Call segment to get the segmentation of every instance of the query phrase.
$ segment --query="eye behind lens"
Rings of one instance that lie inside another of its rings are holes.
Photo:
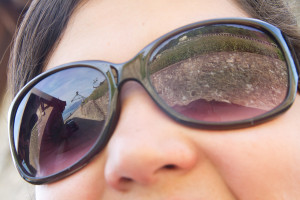
[[[59,71],[39,81],[28,93],[21,103],[22,105],[17,112],[16,120],[20,120],[20,130],[15,129],[14,138],[19,161],[25,171],[32,176],[39,177],[43,177],[51,175],[61,171],[75,164],[89,152],[95,143],[101,136],[104,124],[108,114],[109,96],[109,87],[105,75],[95,69],[87,67],[74,67]]]
[[[275,108],[283,102],[287,94],[288,88],[288,68],[282,52],[273,38],[269,34],[255,28],[246,26],[229,24],[205,26],[189,30],[174,36],[163,42],[152,52],[148,65],[148,71],[150,82],[160,98],[171,108],[179,114],[194,120],[213,122],[223,122],[238,121],[256,117],[270,111]]]

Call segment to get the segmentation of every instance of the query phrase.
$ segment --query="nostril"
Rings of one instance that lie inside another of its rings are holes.
[[[127,183],[133,181],[131,178],[123,177],[120,179],[120,182]]]
[[[164,168],[167,169],[173,169],[178,168],[174,165],[170,164],[169,165],[165,165]]]

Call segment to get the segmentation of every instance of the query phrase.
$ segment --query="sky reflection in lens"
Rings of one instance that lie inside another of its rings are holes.
[[[95,89],[99,84],[105,80],[105,77],[99,72],[94,69],[90,68],[82,67],[75,67],[77,68],[72,68],[61,71],[50,76],[36,85],[35,87],[40,90],[52,96],[61,100],[66,101],[67,105],[65,110],[67,111],[75,102],[79,102],[83,100],[89,96]]]

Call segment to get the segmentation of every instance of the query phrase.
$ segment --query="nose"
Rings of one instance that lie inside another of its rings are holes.
[[[197,162],[197,155],[195,145],[187,136],[182,133],[179,125],[169,118],[166,114],[161,111],[148,95],[144,89],[138,84],[134,82],[128,82],[123,87],[120,95],[121,107],[120,115],[118,123],[112,137],[107,146],[107,160],[105,166],[105,178],[108,184],[112,187],[119,190],[124,189],[128,183],[142,184],[143,185],[154,184],[162,176],[169,174],[179,174],[175,172],[186,172],[193,169]]]

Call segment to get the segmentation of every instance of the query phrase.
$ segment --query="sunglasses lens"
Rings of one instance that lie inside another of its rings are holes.
[[[100,136],[107,117],[109,100],[109,88],[108,83],[104,75],[100,72],[94,69],[85,67],[74,67],[57,72],[47,77],[36,84],[27,94],[23,99],[17,111],[15,120],[14,139],[15,148],[19,158],[20,165],[32,176],[39,177],[43,177],[54,174],[71,166],[81,159],[92,147]]]
[[[241,25],[227,24],[211,25],[193,29],[183,32],[172,37],[162,43],[153,51],[148,64],[148,70],[151,82],[158,95],[172,108],[180,114],[184,116],[195,120],[211,122],[229,122],[243,120],[255,117],[266,113],[276,107],[284,101],[288,90],[288,68],[282,51],[274,38],[267,33],[255,28]]]

